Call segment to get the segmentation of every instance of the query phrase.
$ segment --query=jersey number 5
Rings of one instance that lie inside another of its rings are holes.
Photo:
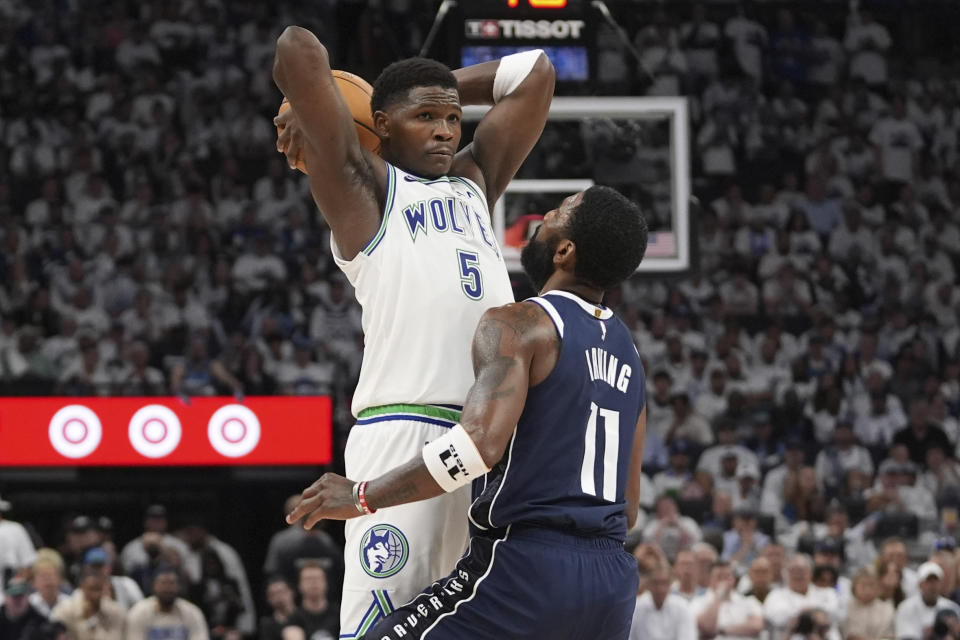
[[[478,267],[479,259],[477,253],[463,250],[457,250],[460,272],[461,286],[462,290],[467,297],[473,300],[480,300],[483,296],[483,292],[482,273]]]
[[[581,469],[581,485],[584,493],[594,496],[598,495],[595,483],[596,449],[596,437],[598,414],[603,419],[604,431],[602,489],[602,498],[609,502],[616,502],[617,496],[617,474],[619,447],[619,412],[599,407],[591,401],[590,414],[586,427],[584,456]]]

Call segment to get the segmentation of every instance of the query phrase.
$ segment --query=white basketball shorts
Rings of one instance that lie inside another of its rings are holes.
[[[432,499],[378,510],[374,514],[347,520],[345,524],[345,573],[340,614],[341,622],[340,639],[358,639],[379,620],[409,601],[435,581],[449,574],[467,547],[470,486]],[[371,480],[420,455],[425,444],[442,435],[460,420],[460,408],[452,405],[388,405],[364,410],[349,435],[345,450],[345,469],[348,478],[358,481]]]

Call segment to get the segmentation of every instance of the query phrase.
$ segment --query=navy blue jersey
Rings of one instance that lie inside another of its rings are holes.
[[[558,529],[581,536],[606,536],[622,540],[626,535],[625,492],[636,425],[645,401],[645,375],[629,330],[609,309],[597,306],[567,292],[553,291],[530,301],[540,305],[553,320],[560,338],[560,353],[554,369],[544,381],[529,390],[525,407],[503,458],[483,478],[474,481],[470,520],[474,531],[501,528],[514,523]]]

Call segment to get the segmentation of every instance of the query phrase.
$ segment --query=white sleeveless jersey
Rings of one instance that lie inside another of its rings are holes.
[[[474,379],[471,357],[472,339],[480,317],[487,309],[513,302],[513,295],[503,256],[494,233],[485,197],[474,182],[460,177],[443,177],[432,181],[409,174],[387,163],[387,195],[381,226],[369,244],[349,262],[343,259],[332,238],[333,255],[353,286],[361,308],[365,345],[359,381],[351,404],[354,415],[367,408],[391,404],[463,404]]]

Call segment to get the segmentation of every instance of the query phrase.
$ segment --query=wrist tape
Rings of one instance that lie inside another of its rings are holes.
[[[445,434],[429,443],[421,450],[426,467],[439,486],[447,493],[470,483],[476,478],[483,476],[489,469],[484,462],[473,440],[461,425],[457,424]]]
[[[544,52],[540,49],[508,55],[501,59],[495,75],[493,87],[493,100],[495,104],[507,95],[516,90],[523,81],[530,73],[539,57]]]

